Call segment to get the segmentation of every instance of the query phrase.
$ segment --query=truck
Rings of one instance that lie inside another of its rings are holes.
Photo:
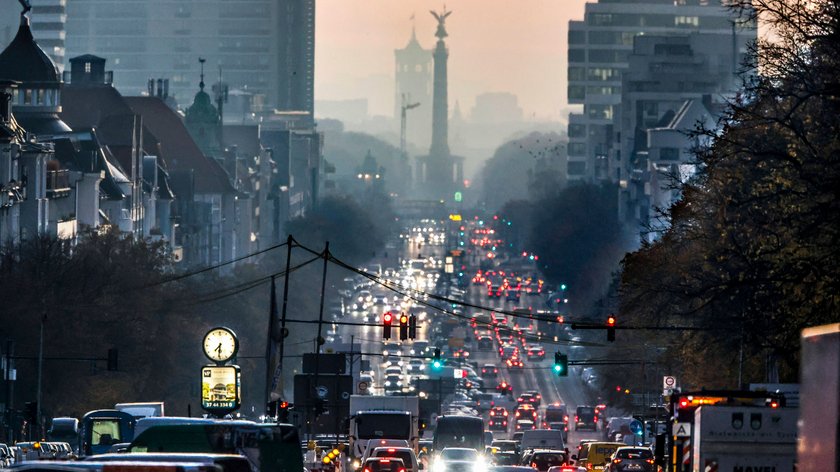
[[[797,410],[791,408],[752,406],[703,405],[695,410],[691,436],[692,458],[692,472],[703,472],[711,470],[722,472],[780,471],[792,471],[796,460]]]
[[[164,402],[134,402],[132,403],[119,403],[115,405],[115,410],[129,413],[137,419],[148,417],[161,417],[165,416],[164,411]]]
[[[351,395],[349,403],[350,411],[349,436],[349,452],[354,464],[364,456],[370,440],[394,439],[407,441],[417,451],[419,432],[419,398],[415,396]]]
[[[798,457],[798,472],[810,472],[836,470],[840,467],[840,392],[840,323],[804,329],[802,333],[801,340],[800,399],[800,410],[799,433],[797,449]]]

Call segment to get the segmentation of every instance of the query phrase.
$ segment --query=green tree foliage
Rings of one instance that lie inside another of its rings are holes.
[[[837,99],[840,70],[840,14],[834,1],[760,0],[743,3],[744,12],[760,16],[773,29],[773,42],[761,42],[754,53],[758,71],[724,119],[722,132],[698,131],[714,140],[711,146],[698,152],[701,176],[683,187],[683,198],[668,210],[671,226],[660,239],[625,258],[622,285],[622,316],[647,323],[689,325],[715,330],[683,335],[684,343],[669,353],[683,356],[686,381],[705,386],[737,386],[739,357],[743,347],[744,358],[742,382],[776,380],[796,381],[799,332],[806,327],[840,320],[840,198],[840,106]]]
[[[563,176],[557,169],[565,159],[565,146],[560,135],[556,133],[544,133],[534,132],[524,137],[512,140],[500,146],[485,164],[482,173],[483,196],[486,206],[491,209],[501,208],[508,201],[543,197],[551,194],[565,183]],[[529,193],[532,189],[539,191],[535,196]]]
[[[376,224],[373,216],[350,197],[328,197],[323,199],[315,209],[305,216],[290,221],[287,225],[287,231],[303,244],[311,248],[322,249],[328,240],[330,243],[330,252],[340,259],[352,264],[362,263],[382,248],[387,230]]]
[[[573,308],[588,308],[591,302],[600,295],[609,282],[610,272],[614,270],[626,246],[626,242],[617,219],[616,187],[609,184],[596,185],[584,184],[567,187],[555,196],[534,202],[531,214],[530,234],[528,247],[540,257],[540,265],[545,275],[553,282],[567,284],[574,289]]]

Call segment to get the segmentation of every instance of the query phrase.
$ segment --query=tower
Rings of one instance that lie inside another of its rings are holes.
[[[441,13],[431,11],[432,15],[438,20],[438,27],[435,35],[438,39],[433,55],[434,65],[434,73],[432,109],[432,140],[429,155],[418,157],[418,176],[421,192],[425,197],[443,201],[453,201],[455,192],[463,188],[463,157],[451,155],[448,142],[448,75],[447,71],[448,51],[444,40],[448,35],[445,28],[445,20],[453,13],[444,9]]]
[[[415,28],[412,26],[411,38],[403,49],[395,49],[395,83],[394,114],[395,118],[399,118],[402,112],[401,108],[404,100],[408,103],[420,103],[419,107],[411,112],[411,118],[407,126],[407,137],[410,143],[423,147],[428,146],[430,142],[430,135],[428,127],[432,114],[432,50],[424,49],[417,40]]]

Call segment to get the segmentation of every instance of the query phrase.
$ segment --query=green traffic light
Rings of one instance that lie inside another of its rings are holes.
[[[561,365],[557,364],[555,365],[554,366],[554,371],[558,373],[562,372],[563,369]]]
[[[434,361],[432,365],[434,369],[440,369],[442,366],[441,362],[437,360],[435,361]]]

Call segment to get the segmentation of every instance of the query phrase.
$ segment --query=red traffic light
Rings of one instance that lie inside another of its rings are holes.
[[[387,324],[389,324],[392,322],[393,318],[393,316],[391,312],[387,312],[383,314],[383,322]]]
[[[616,322],[616,320],[615,316],[611,315],[607,318],[607,325],[611,327],[615,326]]]

